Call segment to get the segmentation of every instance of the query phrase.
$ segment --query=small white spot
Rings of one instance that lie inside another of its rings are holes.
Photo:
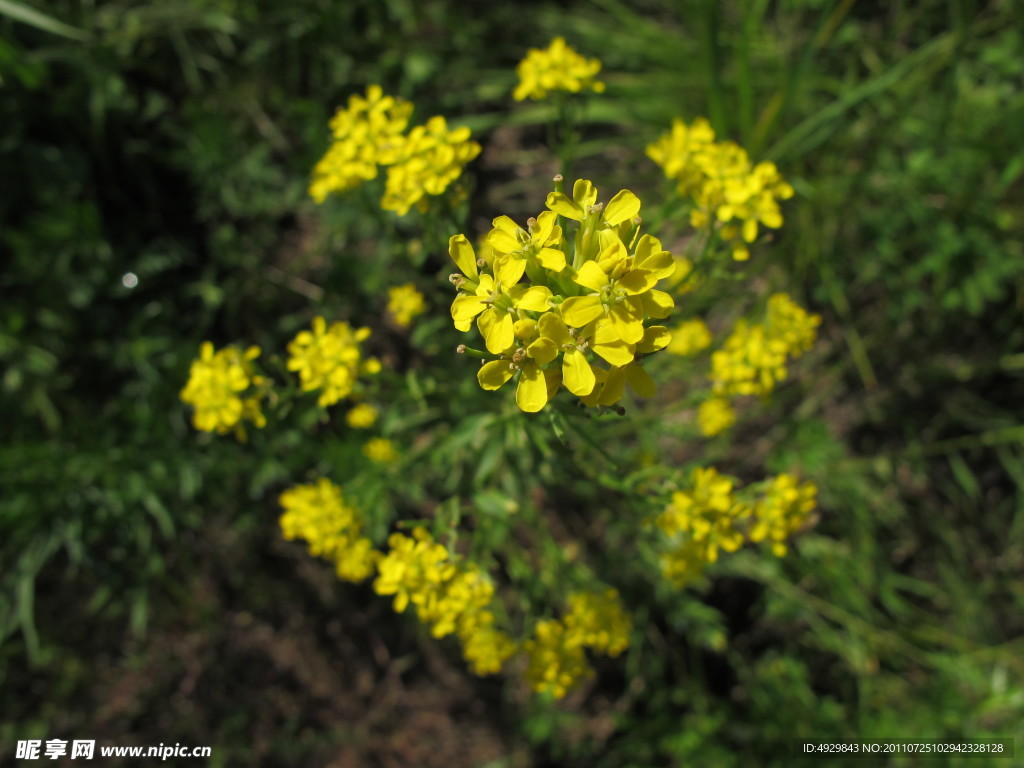
[[[122,276],[121,281],[123,286],[130,289],[136,287],[139,281],[136,274],[131,272],[127,272]]]

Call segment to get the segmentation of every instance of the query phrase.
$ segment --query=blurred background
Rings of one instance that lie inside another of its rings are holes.
[[[1024,7],[1019,2],[796,0],[524,2],[173,0],[158,3],[3,0],[0,14],[0,764],[10,761],[19,738],[94,738],[103,743],[211,745],[210,765],[447,766],[786,766],[793,737],[1014,737],[1024,751],[1024,174]],[[473,166],[472,218],[478,235],[492,216],[535,208],[556,166],[542,147],[550,107],[512,103],[516,62],[557,35],[603,63],[607,92],[586,110],[579,156],[599,187],[653,194],[665,184],[642,152],[677,117],[708,116],[718,132],[777,165],[798,193],[785,206],[786,225],[758,256],[824,323],[799,387],[771,403],[771,450],[760,451],[756,430],[736,440],[736,455],[755,449],[769,471],[799,465],[821,488],[821,521],[784,561],[737,557],[682,606],[647,617],[646,645],[625,664],[610,661],[590,692],[554,706],[467,673],[459,658],[365,587],[348,586],[278,533],[276,499],[340,434],[307,443],[298,427],[249,444],[197,435],[177,397],[202,339],[279,348],[314,311],[383,319],[383,307],[346,289],[363,272],[383,282],[373,265],[383,229],[392,250],[418,237],[406,223],[339,200],[318,208],[305,195],[311,169],[328,144],[328,116],[372,82],[415,103],[419,121],[434,113],[471,128],[485,150]]]

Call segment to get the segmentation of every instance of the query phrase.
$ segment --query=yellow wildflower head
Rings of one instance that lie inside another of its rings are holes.
[[[797,305],[786,294],[774,294],[769,300],[765,323],[752,325],[742,319],[738,321],[722,348],[712,354],[711,380],[718,395],[762,395],[768,393],[787,376],[786,360],[796,359],[811,347],[821,318],[808,313]]]
[[[303,391],[322,390],[317,402],[322,406],[327,407],[349,396],[355,388],[360,375],[376,373],[380,368],[379,362],[372,358],[364,360],[360,345],[370,334],[369,328],[352,329],[347,322],[337,322],[328,327],[323,317],[317,317],[313,321],[311,330],[300,332],[288,345],[289,358],[287,362],[287,369],[298,372]]]
[[[329,123],[334,141],[325,155],[315,167],[309,191],[316,202],[323,202],[329,194],[345,192],[377,176],[379,164],[389,164],[404,142],[403,133],[407,127],[413,105],[384,94],[380,86],[372,85],[367,89],[366,96],[354,95],[350,97],[347,108],[339,110]]]
[[[325,558],[334,563],[339,577],[349,581],[359,582],[373,574],[375,564],[381,556],[369,540],[361,535],[361,521],[358,511],[344,500],[341,488],[322,477],[317,483],[297,486],[282,492],[279,501],[284,510],[280,518],[281,533],[286,540],[304,539],[312,555]]]
[[[423,296],[411,282],[403,285],[388,288],[387,312],[391,315],[397,325],[406,328],[410,326],[413,319],[425,311],[425,302]]]
[[[721,475],[713,468],[697,468],[693,473],[688,487],[673,494],[670,504],[654,521],[669,539],[670,550],[662,565],[668,563],[683,573],[691,574],[699,570],[693,559],[698,556],[706,563],[716,563],[720,549],[730,552],[738,551],[744,540],[739,523],[750,514],[749,508],[735,499],[732,479]]]
[[[783,220],[778,202],[793,196],[793,188],[780,175],[775,165],[767,162],[754,165],[743,148],[730,141],[715,142],[715,134],[705,119],[699,118],[690,125],[676,119],[670,131],[646,148],[648,156],[661,166],[667,177],[678,182],[679,194],[693,203],[690,219],[695,228],[716,233],[727,245],[736,261],[749,259],[749,244],[757,239],[760,226],[776,229],[782,226]]]
[[[614,657],[622,653],[629,645],[632,622],[624,610],[616,589],[607,589],[601,592],[579,592],[570,594],[568,598],[569,610],[563,620],[569,640],[599,653]]]
[[[506,660],[517,651],[517,645],[507,634],[494,627],[492,615],[491,622],[486,622],[473,631],[464,634],[460,632],[460,638],[464,657],[475,675],[484,676],[500,672]]]
[[[803,527],[816,507],[817,486],[809,482],[800,484],[793,475],[783,474],[769,480],[763,497],[753,507],[754,524],[750,533],[750,539],[755,542],[764,541],[770,542],[773,553],[777,556],[784,556],[787,551],[786,540]]]
[[[182,401],[194,407],[193,422],[196,429],[223,434],[234,429],[243,437],[241,422],[246,419],[257,427],[263,427],[266,422],[260,408],[261,388],[266,384],[265,379],[255,373],[253,362],[260,354],[259,348],[254,346],[244,351],[229,346],[216,352],[211,342],[205,342],[201,345],[199,358],[192,362],[188,381],[180,394]]]
[[[587,88],[599,93],[604,91],[605,84],[595,78],[602,67],[599,60],[585,58],[568,46],[563,37],[556,37],[546,49],[530,49],[517,68],[519,82],[513,94],[515,100],[520,101],[529,98],[535,100],[546,98],[552,90],[577,93]]]
[[[396,154],[393,163],[388,169],[385,192],[381,203],[381,207],[404,216],[414,204],[424,210],[426,203],[425,195],[437,196],[441,194],[460,176],[465,165],[475,158],[481,151],[480,145],[470,139],[470,129],[463,127],[449,130],[444,117],[434,116],[426,124],[412,129]]]
[[[496,390],[518,375],[517,404],[525,412],[540,411],[562,386],[589,406],[612,406],[623,396],[626,383],[643,398],[654,394],[655,385],[641,365],[642,357],[664,348],[671,338],[667,329],[650,321],[666,317],[675,305],[671,295],[654,287],[675,271],[675,260],[656,237],[640,234],[640,200],[631,192],[622,189],[606,205],[598,202],[598,192],[588,180],[577,180],[569,197],[559,177],[547,201],[548,210],[521,226],[507,216],[497,217],[485,241],[494,254],[491,260],[480,259],[464,234],[451,237],[448,251],[459,271],[449,278],[459,292],[450,309],[456,329],[469,332],[474,320],[490,355],[497,356],[478,370],[478,381],[483,389]],[[575,232],[567,232],[556,221],[563,215]]]
[[[567,630],[563,623],[555,619],[541,620],[535,625],[533,637],[523,645],[528,661],[526,678],[535,692],[549,694],[557,699],[563,698],[571,689],[594,673],[587,662],[583,646]]]
[[[701,403],[698,412],[698,425],[703,435],[709,437],[714,436],[730,428],[736,422],[736,414],[728,400],[723,398],[713,397]]]
[[[691,319],[681,323],[672,330],[671,340],[665,350],[671,354],[686,357],[696,355],[709,347],[712,341],[711,333],[704,321],[700,319]]]
[[[373,406],[367,403],[359,403],[347,412],[346,417],[346,421],[349,426],[356,429],[367,429],[373,426],[376,422],[379,415],[378,410]]]
[[[365,456],[375,463],[386,464],[394,463],[398,458],[398,454],[391,440],[377,437],[370,440],[363,446],[363,452]]]

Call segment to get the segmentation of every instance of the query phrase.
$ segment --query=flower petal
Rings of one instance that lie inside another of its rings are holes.
[[[562,318],[567,324],[581,329],[590,322],[600,317],[605,313],[599,297],[595,296],[572,297],[568,298],[560,305]]]
[[[573,198],[576,203],[582,210],[585,215],[587,211],[588,206],[593,206],[597,201],[598,193],[591,181],[582,179],[578,179],[574,184],[573,189]]]
[[[672,339],[672,335],[668,328],[664,326],[651,326],[645,329],[643,340],[637,346],[637,351],[646,354],[652,353],[668,346]]]
[[[493,265],[494,272],[498,280],[502,285],[507,287],[514,286],[518,283],[525,271],[526,267],[526,261],[513,255],[504,256],[496,258]]]
[[[599,292],[609,283],[609,276],[593,261],[587,261],[582,264],[580,268],[573,277],[574,282],[595,292]]]
[[[477,280],[478,274],[475,251],[466,237],[460,233],[451,237],[449,241],[449,254],[460,270],[465,276],[473,280]]]
[[[573,340],[563,319],[553,313],[547,313],[541,317],[538,323],[538,328],[542,337],[549,339],[559,348],[565,345],[573,345]]]
[[[608,371],[602,368],[597,368],[592,370],[594,371],[596,381],[595,386],[590,394],[579,398],[587,407],[596,407],[602,391],[603,387],[608,375]]]
[[[556,272],[561,272],[566,266],[566,261],[564,253],[560,250],[556,248],[545,247],[538,253],[537,257],[541,265],[547,269]]]
[[[548,402],[548,388],[544,372],[535,364],[527,363],[522,369],[516,396],[516,401],[521,410],[525,412],[539,412]]]
[[[583,209],[579,206],[571,199],[563,193],[555,191],[548,194],[546,200],[546,207],[555,213],[577,221],[582,221],[584,217]]]
[[[496,227],[489,232],[485,239],[485,243],[493,249],[496,253],[505,254],[512,252],[518,249],[520,245],[515,236],[504,230]],[[509,218],[507,217],[498,217],[501,218]],[[494,221],[497,223],[498,219]]]
[[[603,327],[595,333],[595,337],[590,347],[594,352],[613,366],[622,366],[627,365],[634,360],[634,345],[625,342],[618,338],[610,328]]]
[[[616,226],[621,223],[637,216],[641,207],[641,202],[635,194],[628,190],[620,190],[608,203],[605,208],[603,217],[605,222],[610,226]]]
[[[556,244],[561,237],[561,228],[557,226],[557,214],[552,211],[545,211],[537,216],[537,223],[534,231],[532,235],[532,241],[542,247]]]
[[[514,324],[510,313],[496,309],[492,307],[479,316],[477,323],[478,328],[485,341],[487,350],[493,354],[500,354],[514,343]]]
[[[608,406],[612,405],[621,400],[624,394],[626,376],[624,367],[613,367],[609,372],[598,400],[598,404]]]
[[[502,359],[489,362],[480,367],[477,374],[478,381],[481,387],[486,390],[497,390],[502,386],[513,376],[514,372],[510,364],[507,360]]]
[[[656,392],[656,387],[654,382],[646,370],[639,365],[633,364],[625,367],[626,379],[631,388],[639,395],[646,398],[652,397]]]
[[[527,348],[527,354],[540,365],[544,365],[554,360],[557,356],[559,352],[559,348],[551,339],[542,337],[532,342]]]
[[[584,396],[589,394],[593,391],[596,381],[594,373],[583,352],[577,349],[565,352],[562,365],[563,383],[569,391],[578,396]]]
[[[451,314],[457,328],[463,331],[462,325],[466,325],[466,330],[468,330],[468,323],[475,317],[488,307],[480,296],[463,294],[456,297],[451,306]]]
[[[622,301],[613,305],[608,315],[608,319],[612,329],[621,340],[631,344],[636,344],[642,340],[644,332],[642,317],[635,310],[630,301]]]
[[[550,308],[549,300],[553,297],[550,289],[545,286],[534,285],[530,286],[522,285],[517,285],[507,290],[515,308],[536,312],[547,312]]]
[[[660,319],[668,316],[674,308],[674,301],[671,295],[659,290],[653,289],[630,301],[639,300],[642,313],[647,316]]]

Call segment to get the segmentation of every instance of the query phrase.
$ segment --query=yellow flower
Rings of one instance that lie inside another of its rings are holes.
[[[698,424],[702,434],[709,437],[714,436],[730,428],[736,422],[736,414],[727,399],[714,397],[703,402],[700,406],[698,412]]]
[[[287,540],[304,539],[311,554],[333,561],[339,578],[358,583],[372,575],[381,554],[374,549],[371,541],[360,535],[360,520],[357,510],[345,502],[340,488],[322,477],[316,484],[296,486],[282,493],[279,500],[285,511],[279,519],[283,537]]]
[[[461,174],[464,166],[480,153],[481,146],[470,139],[470,130],[464,127],[449,130],[445,118],[441,116],[434,116],[424,126],[417,126],[411,130],[397,152],[394,162],[388,169],[385,192],[381,202],[381,207],[404,216],[414,204],[425,209],[425,195],[441,195]]]
[[[820,317],[807,313],[784,294],[774,294],[769,300],[765,324],[751,325],[745,320],[739,320],[722,348],[712,354],[710,377],[717,395],[761,395],[772,391],[777,383],[787,377],[786,361],[800,357],[813,343]]]
[[[388,293],[387,311],[399,326],[406,328],[410,326],[413,319],[425,311],[425,304],[423,295],[417,290],[414,284],[409,283],[400,286],[390,287]]]
[[[371,85],[367,90],[365,98],[358,95],[351,96],[347,108],[338,111],[329,123],[334,140],[328,151],[315,167],[309,192],[316,202],[322,203],[330,193],[343,193],[378,175],[378,165],[393,162],[393,155],[404,142],[402,134],[407,125],[413,108],[411,104],[383,94],[381,86]]]
[[[481,676],[495,674],[501,671],[505,661],[516,652],[517,646],[507,634],[496,628],[489,622],[468,633],[459,633],[464,657],[474,674]]]
[[[576,94],[587,87],[599,93],[604,91],[604,83],[595,79],[602,66],[598,59],[586,59],[568,46],[563,37],[556,37],[546,50],[530,49],[517,68],[519,82],[513,95],[516,102],[528,98],[536,100],[545,98],[551,91],[565,91]]]
[[[807,482],[800,485],[793,475],[783,474],[769,480],[764,497],[755,504],[753,509],[754,525],[750,533],[750,539],[755,542],[770,541],[773,553],[777,556],[784,556],[788,550],[784,541],[804,526],[816,506],[817,487],[813,483]]]
[[[704,570],[709,561],[708,554],[708,546],[706,541],[699,541],[690,539],[683,542],[661,554],[659,559],[662,575],[665,579],[675,586],[681,588],[686,586],[697,580]]]
[[[385,438],[371,438],[363,447],[363,452],[365,456],[375,463],[387,464],[394,463],[398,458],[398,454],[394,447],[393,442]]]
[[[560,314],[567,324],[580,328],[601,317],[606,318],[615,337],[631,345],[640,342],[644,334],[644,317],[664,318],[671,312],[674,302],[670,295],[653,288],[659,280],[672,274],[676,266],[671,253],[663,249],[659,240],[649,235],[640,237],[632,256],[617,237],[606,237],[607,243],[596,260],[584,262],[573,277],[574,282],[592,292],[582,296],[568,297],[560,306]]]
[[[678,118],[673,121],[672,129],[657,141],[648,146],[646,150],[647,155],[662,168],[666,176],[679,182],[680,194],[687,195],[700,186],[704,177],[698,160],[714,141],[716,135],[707,120],[699,117],[688,127],[684,121]]]
[[[568,598],[569,611],[563,619],[569,643],[574,643],[611,657],[616,657],[629,647],[632,623],[622,606],[617,590],[609,588],[601,592],[582,592],[570,594]]]
[[[711,334],[705,322],[700,319],[692,319],[683,322],[672,330],[672,338],[666,349],[671,354],[681,356],[692,356],[698,354],[709,347],[712,341]]]
[[[409,605],[414,606],[418,619],[429,626],[433,637],[440,638],[456,633],[465,657],[476,675],[496,674],[517,648],[509,637],[494,626],[495,618],[489,607],[494,595],[494,586],[474,564],[456,564],[451,561],[450,554],[443,545],[436,543],[424,528],[416,527],[411,538],[397,532],[389,538],[389,552],[380,562],[374,588],[379,595],[395,595],[394,610],[404,612]]]
[[[378,565],[378,576],[373,585],[375,592],[380,595],[394,595],[393,607],[396,612],[403,613],[409,604],[429,610],[430,603],[435,600],[444,583],[455,575],[457,569],[448,559],[448,554],[443,545],[434,542],[428,532],[423,527],[416,527],[411,538],[399,533],[392,534],[388,541],[389,550]]]
[[[590,229],[613,228],[631,220],[638,215],[641,205],[639,198],[629,190],[620,190],[606,205],[598,203],[598,191],[589,180],[579,179],[574,183],[572,198],[559,188],[547,195],[546,202],[547,209],[573,220],[585,223]]]
[[[594,673],[587,662],[583,646],[569,635],[563,623],[553,619],[539,621],[536,625],[533,637],[525,643],[524,647],[528,660],[526,676],[533,690],[539,693],[547,693],[558,699],[563,698],[567,692]]]
[[[623,398],[627,383],[638,396],[647,398],[651,397],[657,392],[653,380],[643,367],[639,357],[633,361],[623,365],[616,365],[607,370],[595,370],[596,384],[591,394],[580,398],[583,403],[589,407],[600,405],[611,406]],[[653,353],[667,346],[671,338],[667,328],[663,326],[651,326],[646,328],[639,344],[629,346],[640,356]]]
[[[729,141],[715,142],[713,132],[706,120],[699,118],[688,127],[682,120],[675,120],[671,131],[647,147],[647,155],[662,167],[667,177],[678,181],[679,194],[692,199],[696,207],[691,213],[691,224],[698,229],[717,230],[720,236],[729,246],[735,260],[745,260],[750,257],[748,245],[756,239],[760,225],[774,229],[781,227],[783,220],[778,202],[793,196],[793,188],[781,176],[773,163],[765,162],[753,165],[744,149]]]
[[[373,358],[363,360],[359,344],[371,334],[368,328],[352,329],[347,322],[336,322],[328,328],[323,317],[316,317],[312,324],[312,331],[301,331],[288,346],[289,358],[287,362],[288,369],[299,373],[303,391],[322,390],[318,400],[320,406],[327,407],[350,395],[355,387],[359,374],[371,374],[380,371],[380,363]]]
[[[379,415],[377,409],[368,403],[360,403],[351,408],[346,415],[346,421],[350,427],[357,429],[366,429],[372,427],[376,421]]]
[[[553,211],[546,211],[535,218],[528,219],[528,230],[521,229],[509,216],[500,216],[493,220],[493,228],[486,238],[486,244],[492,248],[495,255],[500,260],[496,266],[496,275],[503,284],[509,286],[518,283],[529,264],[537,264],[556,273],[561,272],[566,266],[565,255],[559,247],[562,241],[562,229],[556,224],[557,216]]]
[[[743,544],[743,536],[738,527],[739,520],[749,515],[749,508],[737,502],[733,493],[733,480],[719,475],[715,468],[697,468],[693,473],[690,488],[673,493],[671,503],[656,519],[656,523],[670,538],[701,543],[705,545],[705,554],[707,561],[712,563],[717,560],[719,547],[733,553]]]
[[[194,407],[193,422],[196,429],[223,434],[233,429],[239,432],[239,437],[244,437],[241,425],[243,419],[250,421],[258,428],[263,427],[266,422],[259,405],[260,393],[253,393],[251,388],[264,386],[265,380],[255,373],[252,363],[260,354],[260,348],[252,346],[244,352],[232,346],[215,352],[212,342],[204,342],[200,349],[200,357],[192,362],[189,379],[179,395],[182,401]]]
[[[530,317],[524,312],[539,313],[550,311],[551,290],[544,286],[519,284],[506,287],[490,275],[478,272],[476,256],[472,246],[463,234],[450,237],[449,253],[463,274],[455,281],[460,292],[451,305],[451,314],[456,328],[461,331],[468,331],[472,320],[478,317],[477,326],[484,339],[488,351],[494,354],[501,354],[513,344],[515,339],[514,325],[517,320]]]
[[[666,347],[671,336],[665,327],[644,325],[649,319],[667,317],[674,305],[673,297],[654,286],[676,270],[675,260],[656,238],[639,234],[641,201],[629,190],[620,190],[607,205],[597,202],[598,192],[590,181],[578,179],[569,198],[560,175],[547,199],[548,210],[528,221],[525,230],[507,216],[497,216],[485,241],[492,258],[480,259],[464,234],[451,237],[448,251],[460,271],[449,276],[458,291],[450,312],[457,330],[469,331],[474,318],[488,352],[500,358],[483,364],[477,375],[482,388],[495,391],[519,374],[516,397],[520,409],[531,413],[542,409],[562,385],[588,405],[611,405],[622,397],[627,382],[644,398],[654,394],[654,383],[640,365],[640,357]],[[567,237],[558,222],[558,215],[577,223],[574,237]],[[591,353],[612,367],[602,369]],[[463,347],[464,351],[480,357],[479,351]]]
[[[488,362],[480,367],[477,376],[481,388],[487,390],[497,390],[510,380],[516,373],[520,373],[516,396],[516,403],[522,411],[531,413],[541,411],[555,394],[561,382],[557,371],[552,370],[546,371],[541,369],[535,360],[529,357],[528,350],[521,348],[513,350],[509,349],[500,359]]]
[[[790,357],[795,358],[810,349],[815,339],[821,320],[820,316],[811,314],[797,305],[787,294],[778,293],[771,296],[768,301],[765,325],[767,334],[784,343]]]

